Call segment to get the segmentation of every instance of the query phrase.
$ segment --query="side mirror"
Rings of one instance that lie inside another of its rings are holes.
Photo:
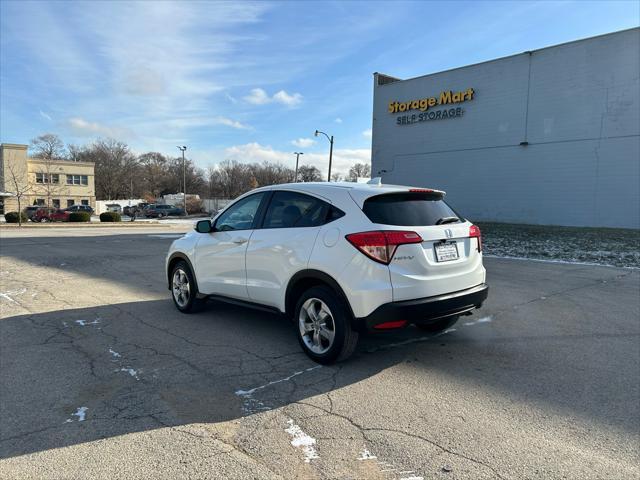
[[[213,231],[213,229],[210,220],[201,220],[197,222],[195,226],[195,230],[200,233],[209,233]]]

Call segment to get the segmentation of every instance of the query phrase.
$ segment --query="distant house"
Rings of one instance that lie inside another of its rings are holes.
[[[39,205],[64,208],[77,204],[89,205],[95,209],[95,179],[94,164],[90,162],[76,162],[64,160],[47,160],[28,156],[28,146],[19,144],[8,144],[2,143],[0,147],[0,189],[5,195],[0,195],[0,214],[17,210],[16,183],[25,194],[21,199],[21,204],[23,208],[28,205]]]

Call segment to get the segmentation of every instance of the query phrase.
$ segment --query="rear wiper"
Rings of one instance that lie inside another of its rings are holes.
[[[460,220],[458,219],[460,218],[451,216],[449,217],[443,217],[437,220],[435,224],[437,225],[441,225],[451,223],[456,223]]]

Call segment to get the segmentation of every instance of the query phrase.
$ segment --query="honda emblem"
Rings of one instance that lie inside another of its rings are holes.
[[[447,238],[452,238],[453,236],[452,230],[450,229],[445,229],[445,234]]]

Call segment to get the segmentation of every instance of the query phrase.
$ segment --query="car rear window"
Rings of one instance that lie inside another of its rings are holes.
[[[463,221],[462,217],[455,212],[450,206],[445,203],[440,194],[408,192],[404,193],[395,193],[379,195],[368,198],[364,203],[363,210],[365,214],[373,223],[402,226],[428,226],[449,223],[455,223]]]

